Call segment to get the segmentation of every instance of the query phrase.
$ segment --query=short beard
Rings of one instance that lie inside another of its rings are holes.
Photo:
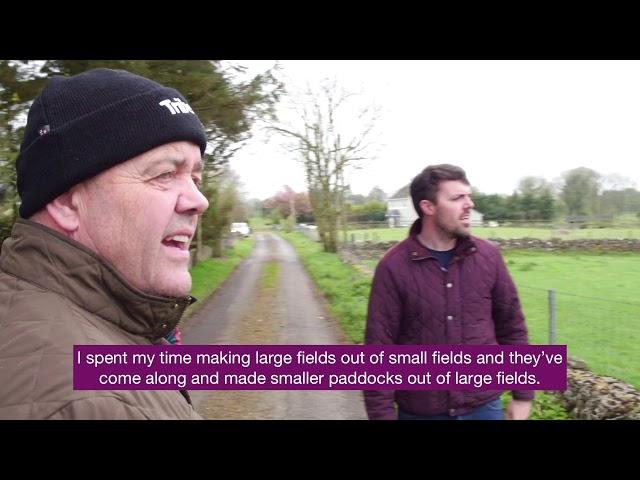
[[[459,229],[451,230],[447,228],[438,221],[437,220],[436,225],[440,230],[442,232],[446,234],[453,239],[465,239],[470,237],[470,231],[467,229]]]
[[[469,238],[471,234],[469,230],[470,229],[466,229],[462,231],[458,231],[454,232],[454,234],[457,238],[464,239]]]

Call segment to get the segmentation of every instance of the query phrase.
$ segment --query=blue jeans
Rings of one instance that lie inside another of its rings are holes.
[[[468,414],[456,416],[451,416],[444,414],[422,416],[424,415],[416,415],[398,410],[398,420],[505,420],[500,398],[498,398],[483,405],[477,408]]]

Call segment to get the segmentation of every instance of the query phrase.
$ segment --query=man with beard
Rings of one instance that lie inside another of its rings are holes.
[[[411,227],[408,238],[396,245],[383,256],[376,269],[369,301],[365,340],[365,344],[463,344],[484,345],[528,343],[528,334],[516,289],[498,249],[491,243],[470,235],[470,213],[474,205],[471,196],[472,191],[464,171],[457,166],[442,164],[429,166],[413,179],[410,190],[413,203],[419,217]],[[425,390],[399,391],[364,391],[367,412],[370,419],[432,419],[436,420],[475,419],[499,420],[504,418],[499,391],[463,391]],[[506,412],[507,419],[528,419],[534,392],[514,390]]]

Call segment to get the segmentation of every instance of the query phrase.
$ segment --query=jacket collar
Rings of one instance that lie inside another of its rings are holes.
[[[13,228],[12,235],[3,243],[0,258],[0,269],[10,274],[65,297],[90,312],[114,324],[130,333],[156,340],[170,332],[178,323],[184,311],[195,299],[189,296],[177,298],[148,294],[131,285],[103,258],[83,245],[40,224],[24,219],[18,219]]]
[[[418,239],[418,235],[422,229],[422,223],[421,218],[417,218],[410,228],[407,243],[409,256],[411,260],[422,260],[426,258],[434,258],[429,249],[422,244]],[[465,257],[474,253],[477,251],[475,237],[470,236],[465,238],[459,238],[454,249],[454,258],[460,258]]]

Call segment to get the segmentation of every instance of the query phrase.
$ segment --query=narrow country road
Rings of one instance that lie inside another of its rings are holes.
[[[348,343],[341,330],[327,312],[324,299],[320,296],[298,259],[294,248],[280,237],[269,233],[258,233],[254,250],[213,296],[209,298],[199,311],[186,321],[183,327],[183,344],[337,344]],[[196,409],[207,419],[366,419],[361,391],[219,391],[190,391]],[[277,273],[277,286],[267,287],[261,280],[264,265],[270,265]]]

